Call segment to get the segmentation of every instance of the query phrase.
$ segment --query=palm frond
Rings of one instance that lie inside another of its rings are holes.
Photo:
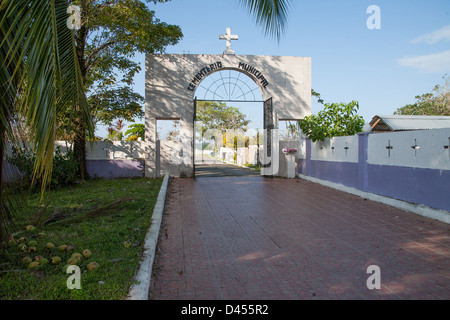
[[[67,29],[67,10],[68,4],[67,0],[18,0],[14,1],[0,0],[0,6],[3,17],[8,17],[11,22],[9,29],[5,24],[6,18],[0,20],[0,28],[4,29],[11,41],[6,44],[4,40],[1,45],[9,47],[2,68],[2,73],[6,67],[14,70],[14,76],[19,73],[20,67],[23,63],[24,71],[21,75],[24,85],[22,103],[18,106],[18,110],[25,118],[27,127],[31,129],[31,141],[36,154],[35,175],[41,175],[44,187],[51,176],[53,162],[54,146],[56,135],[56,116],[62,109],[77,108],[83,113],[90,136],[93,136],[93,127],[76,54],[73,30]],[[19,57],[17,65],[13,67],[12,57]],[[9,75],[5,74],[1,79],[2,83]]]
[[[279,41],[283,32],[284,32],[287,20],[288,11],[292,1],[290,0],[240,0],[240,3],[250,11],[248,12],[255,17],[256,23],[264,28],[265,34],[271,36]]]

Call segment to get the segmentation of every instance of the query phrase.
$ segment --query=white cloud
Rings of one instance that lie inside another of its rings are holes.
[[[432,73],[445,73],[450,71],[450,49],[449,51],[445,51],[441,53],[427,55],[423,56],[409,57],[405,57],[398,60],[399,64],[404,67],[410,67],[418,69],[423,72]]]
[[[425,35],[420,36],[412,40],[411,43],[417,44],[420,43],[424,42],[428,44],[434,44],[442,40],[450,41],[450,25],[449,25],[440,29]]]

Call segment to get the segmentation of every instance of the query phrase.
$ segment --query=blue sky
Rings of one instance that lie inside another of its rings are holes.
[[[173,0],[163,4],[148,4],[161,21],[181,26],[184,36],[178,45],[167,47],[166,53],[221,54],[225,48],[225,41],[219,39],[219,34],[224,34],[228,26],[234,34],[239,35],[239,40],[232,43],[232,48],[238,54],[252,55],[305,56],[312,58],[312,86],[326,102],[349,102],[357,99],[360,104],[360,113],[368,123],[376,114],[392,114],[397,108],[415,101],[415,96],[431,91],[435,85],[443,83],[442,76],[450,72],[450,0],[320,0],[310,1],[293,0],[285,32],[279,42],[264,35],[262,28],[256,24],[252,16],[239,4],[240,0]],[[381,29],[369,30],[366,23],[371,15],[366,12],[369,5],[377,5],[381,11]],[[144,96],[145,66],[144,56],[139,54],[135,59],[141,63],[142,71],[135,79],[135,90]],[[314,114],[322,108],[314,102],[312,109]]]

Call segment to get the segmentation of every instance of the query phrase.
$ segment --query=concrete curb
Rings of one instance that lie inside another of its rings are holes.
[[[169,175],[165,175],[164,179],[154,208],[150,226],[145,239],[143,256],[142,256],[139,268],[135,277],[136,284],[132,285],[128,295],[127,300],[148,300],[149,289],[155,253],[159,235],[163,214],[169,179]]]
[[[445,223],[450,224],[450,213],[446,211],[431,208],[424,205],[416,204],[411,203],[387,197],[368,192],[364,192],[354,188],[349,187],[339,184],[315,178],[303,175],[304,174],[298,174],[299,178],[316,183],[355,195],[364,198],[382,203],[396,208],[410,212]]]

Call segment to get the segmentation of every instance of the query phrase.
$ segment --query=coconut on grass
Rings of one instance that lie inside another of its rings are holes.
[[[72,265],[79,265],[81,261],[78,259],[74,257],[71,257],[67,262],[67,264]]]
[[[49,260],[45,258],[41,258],[39,262],[41,266],[45,265],[49,263]]]
[[[28,242],[28,246],[31,247],[37,247],[38,243],[36,242],[38,241],[32,240]]]
[[[91,257],[92,255],[91,251],[89,249],[85,249],[82,253],[83,257],[87,259]]]
[[[93,271],[99,268],[101,266],[96,262],[92,262],[88,264],[87,267],[88,271]]]
[[[36,227],[32,225],[28,225],[25,227],[26,231],[31,232],[35,231],[36,229]]]
[[[52,250],[56,247],[55,246],[53,243],[49,242],[46,244],[46,248],[50,250]]]

